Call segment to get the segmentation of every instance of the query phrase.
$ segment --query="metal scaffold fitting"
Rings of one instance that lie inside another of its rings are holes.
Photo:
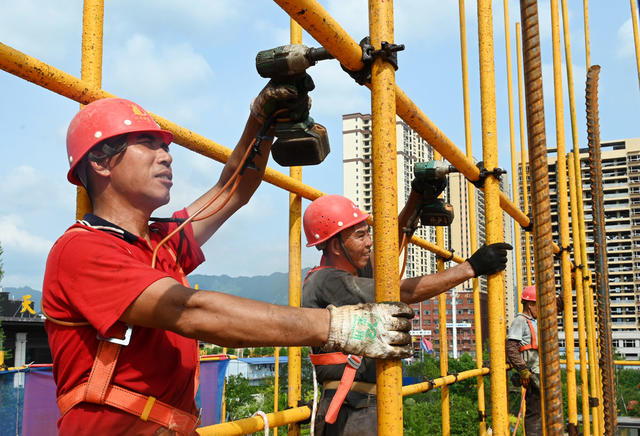
[[[393,66],[394,70],[398,70],[397,52],[404,50],[405,46],[402,44],[395,44],[384,41],[381,42],[381,49],[377,50],[371,44],[371,39],[368,35],[360,41],[360,46],[362,50],[362,55],[361,59],[363,66],[360,70],[351,70],[341,63],[342,69],[346,72],[360,85],[366,85],[371,83],[371,71],[374,60],[379,57]]]

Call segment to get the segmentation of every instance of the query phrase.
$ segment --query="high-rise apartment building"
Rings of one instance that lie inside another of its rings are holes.
[[[610,301],[612,336],[614,350],[629,359],[636,360],[640,359],[640,259],[640,198],[640,138],[601,142],[602,173]],[[591,191],[589,182],[588,149],[580,149],[580,154],[588,262],[590,270],[594,272],[594,253],[593,245],[594,219],[591,202]],[[548,159],[552,217],[554,240],[558,241],[558,218],[556,168],[557,155],[550,155]],[[560,264],[556,259],[555,272],[557,293],[561,291],[560,272]],[[577,316],[574,316],[574,340],[577,355],[578,349]],[[522,172],[519,164],[519,196],[522,201]],[[560,330],[560,346],[564,347],[564,332]],[[523,238],[522,256],[534,256],[525,252]],[[576,314],[575,296],[573,311]],[[563,321],[559,318],[560,327]]]
[[[352,200],[363,210],[373,214],[373,190],[371,148],[372,144],[371,115],[356,113],[343,115],[343,178],[344,195]],[[398,209],[402,208],[409,197],[414,164],[433,159],[434,153],[432,147],[403,121],[396,116],[396,128]],[[449,183],[445,193],[446,200],[453,205],[455,216],[453,224],[444,231],[445,248],[454,250],[455,254],[466,258],[472,254],[470,250],[467,183],[463,175],[454,173],[449,175]],[[455,308],[457,351],[475,353],[475,333],[473,308],[472,282],[468,281],[454,288],[456,294],[447,293],[447,315],[449,323],[453,322],[452,295],[456,297]],[[404,277],[414,277],[436,272],[437,260],[435,254],[409,243]],[[413,306],[417,315],[414,319],[414,331],[422,330],[438,349],[438,314],[436,299]],[[482,191],[474,189],[475,193],[478,246],[485,242],[484,221],[484,200]],[[507,294],[510,307],[507,311],[509,320],[514,316],[514,295],[512,261],[507,268]],[[483,324],[483,339],[487,337],[486,279],[482,277],[480,286]],[[435,244],[435,227],[419,227],[415,235]],[[505,241],[512,242],[510,219],[505,219]],[[448,335],[449,350],[452,350],[453,323]],[[509,186],[503,179],[502,188],[507,193]]]

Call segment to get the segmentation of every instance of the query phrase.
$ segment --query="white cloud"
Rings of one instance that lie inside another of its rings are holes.
[[[616,53],[616,57],[623,59],[625,58],[629,58],[634,56],[634,38],[631,18],[629,18],[618,28],[617,35]]]
[[[53,205],[57,208],[72,207],[74,202],[73,189],[63,177],[58,174],[54,180],[42,171],[30,166],[22,165],[11,169],[0,185],[0,196],[3,200],[4,210],[19,210],[25,213],[32,213],[35,209],[43,213],[42,209]]]
[[[31,233],[26,229],[22,228],[24,222],[18,215],[10,215],[0,216],[0,240],[4,249],[9,250],[36,255],[48,254],[53,242]]]

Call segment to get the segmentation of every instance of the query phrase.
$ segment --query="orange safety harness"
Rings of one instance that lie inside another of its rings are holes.
[[[530,344],[522,345],[519,349],[520,352],[527,350],[538,350],[537,337],[536,329],[534,328],[533,323],[530,319],[523,314],[524,317],[528,324],[530,331],[531,338],[531,342]]]
[[[122,338],[106,338],[98,334],[99,344],[92,368],[87,382],[81,383],[57,398],[57,404],[62,417],[77,404],[84,402],[108,405],[139,417],[142,421],[151,421],[182,435],[192,435],[200,422],[200,415],[189,413],[159,401],[154,396],[149,396],[112,384],[115,369],[121,349],[129,344],[133,326],[128,325]],[[89,322],[71,322],[58,320],[49,316],[42,307],[42,312],[48,320],[55,324],[67,326],[90,326]],[[184,285],[189,286],[186,277],[180,265],[176,263],[179,269],[181,280]],[[195,392],[198,388],[199,369],[199,364],[195,374]],[[67,231],[89,231],[83,228],[72,228]],[[176,254],[167,246],[169,253],[177,260]]]
[[[340,409],[344,401],[354,382],[356,373],[362,362],[362,356],[348,355],[341,352],[316,354],[310,353],[309,357],[313,365],[330,365],[345,364],[345,368],[337,389],[333,397],[325,417],[325,422],[331,424],[335,423]],[[326,268],[332,268],[332,266],[324,265],[324,255],[320,265],[308,271],[303,282],[307,280],[311,273]]]

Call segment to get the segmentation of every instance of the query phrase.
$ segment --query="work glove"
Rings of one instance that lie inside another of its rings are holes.
[[[484,245],[481,247],[467,259],[474,271],[475,277],[496,273],[505,269],[507,261],[507,250],[511,250],[513,248],[510,244],[502,242],[488,245]]]
[[[287,112],[294,113],[294,118],[298,121],[307,117],[311,104],[311,100],[306,91],[300,93],[298,89],[308,90],[314,86],[311,77],[306,74],[302,77],[287,83],[277,82],[272,79],[267,84],[261,91],[255,99],[251,102],[250,109],[252,115],[261,122],[264,123],[276,110],[286,108]],[[282,117],[287,117],[284,113]],[[309,80],[311,85],[307,83]],[[301,79],[303,84],[300,84]]]
[[[331,315],[329,337],[327,343],[323,346],[322,351],[339,351],[350,354],[380,359],[393,359],[406,358],[412,356],[411,338],[409,332],[411,328],[411,320],[414,315],[412,308],[403,302],[388,302],[375,304],[370,303],[337,307],[331,305],[327,306]]]
[[[520,371],[519,370],[520,379],[520,383],[522,387],[527,388],[529,387],[532,381],[532,374],[530,370],[528,369],[524,369]]]

